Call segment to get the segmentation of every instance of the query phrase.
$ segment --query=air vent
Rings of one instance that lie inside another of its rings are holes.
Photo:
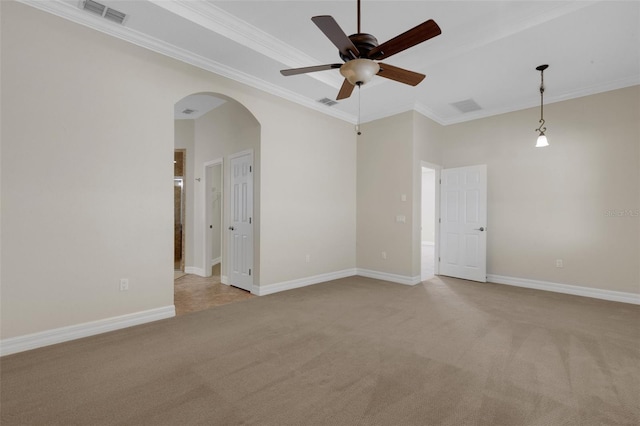
[[[91,0],[85,0],[83,3],[83,9],[97,14],[102,16],[106,10],[106,6]]]
[[[107,9],[104,15],[105,18],[110,20],[119,24],[123,24],[125,17],[126,19],[126,14],[110,8],[107,8]]]
[[[338,102],[328,98],[323,98],[316,101],[318,102],[328,106],[332,106],[338,104]]]
[[[463,113],[467,113],[480,110],[483,109],[472,99],[470,98],[465,100],[449,104],[451,105],[458,110]]]
[[[94,13],[103,17],[111,21],[119,24],[123,24],[127,14],[108,7],[102,4],[92,0],[84,0],[82,3],[82,8],[87,11]]]
[[[195,110],[187,108],[182,111],[183,114],[185,114],[189,115],[194,113],[198,111],[196,110]]]

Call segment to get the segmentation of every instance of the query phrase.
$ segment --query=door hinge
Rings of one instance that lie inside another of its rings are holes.
[[[249,269],[249,276],[251,276],[251,269]]]
[[[253,223],[252,222],[252,218],[250,216],[249,218],[249,224]]]
[[[439,184],[443,183],[442,182],[441,178],[440,180],[439,178]]]
[[[252,166],[248,167],[251,169],[249,170],[251,174],[252,170]]]
[[[438,262],[442,261],[441,260],[439,256],[438,258]]]
[[[439,223],[441,223],[441,218],[439,218]]]

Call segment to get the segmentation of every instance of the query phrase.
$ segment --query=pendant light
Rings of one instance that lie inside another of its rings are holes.
[[[540,109],[541,113],[541,117],[539,121],[540,125],[535,131],[540,132],[535,146],[538,147],[545,147],[549,145],[547,138],[544,132],[546,131],[546,127],[544,127],[545,121],[543,117],[543,101],[544,87],[544,83],[543,72],[547,69],[549,65],[546,64],[536,67],[536,70],[540,71],[541,75],[540,95],[541,97],[541,107]]]

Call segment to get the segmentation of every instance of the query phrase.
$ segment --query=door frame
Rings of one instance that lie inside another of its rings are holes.
[[[181,204],[180,208],[181,212],[182,227],[181,232],[181,252],[180,271],[184,273],[185,272],[186,236],[186,223],[187,219],[186,214],[186,207],[187,175],[187,148],[174,148],[174,159],[176,151],[180,153],[182,157],[183,167],[183,172],[182,176],[175,176],[175,170],[174,173],[174,183],[176,178],[182,179],[182,185]],[[174,251],[175,249],[175,240],[174,242]]]
[[[422,231],[422,168],[428,168],[435,171],[435,191],[434,198],[435,196],[434,215],[434,265],[434,275],[439,275],[440,241],[440,177],[442,166],[424,161],[420,161],[420,231],[420,261],[421,259],[420,268],[420,277],[422,280],[422,240],[421,242]]]
[[[224,174],[224,162],[222,157],[217,159],[203,162],[203,171],[204,183],[202,187],[203,204],[202,209],[202,216],[204,236],[203,237],[203,265],[205,276],[207,277],[211,275],[210,248],[212,244],[208,230],[208,226],[207,207],[210,201],[208,196],[209,192],[207,186],[208,168],[214,166],[220,166],[221,180],[222,184],[220,189],[222,194],[220,199],[221,205],[221,223],[219,224],[221,232],[221,265],[223,265],[225,260],[224,245],[224,212],[224,187],[225,183]]]

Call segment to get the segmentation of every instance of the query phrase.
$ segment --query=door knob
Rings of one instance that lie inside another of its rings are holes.
[[[228,229],[232,231],[235,229],[233,226],[229,226],[229,228]]]
[[[485,230],[485,228],[483,227],[481,227],[473,230],[476,230],[481,231],[481,232]]]

